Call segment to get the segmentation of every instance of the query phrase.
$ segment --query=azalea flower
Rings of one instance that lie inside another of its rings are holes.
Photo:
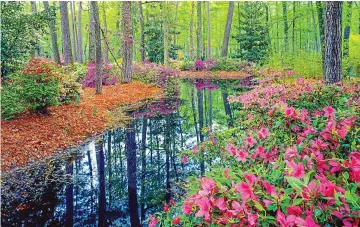
[[[296,118],[297,116],[296,112],[294,107],[286,107],[284,110],[284,112],[285,116],[290,117]]]
[[[156,227],[156,226],[158,222],[156,218],[152,215],[150,213],[149,218],[150,216],[149,227]]]
[[[243,175],[247,180],[250,184],[251,185],[252,185],[256,182],[257,178],[254,174],[249,174],[243,173]]]
[[[200,210],[194,215],[197,217],[205,217],[205,219],[209,219],[210,217],[210,212],[209,214],[210,208],[210,202],[208,198],[206,197],[201,197],[196,201],[196,205],[198,206]]]
[[[289,176],[293,176],[299,178],[303,178],[305,175],[304,165],[301,162],[297,164],[296,164],[293,159],[292,161],[286,161],[286,163],[289,169],[291,169],[291,172],[287,172],[287,173]]]
[[[236,155],[237,150],[235,146],[233,144],[229,143],[227,147],[228,149],[228,153],[229,151],[230,155],[234,155],[232,156]]]
[[[277,196],[277,192],[275,186],[271,185],[268,181],[264,180],[263,179],[262,183],[266,190],[266,193],[274,196]]]
[[[164,209],[163,207],[164,212],[169,212],[170,211],[167,203],[164,203]]]
[[[324,108],[323,107],[324,113],[324,117],[334,117],[335,110],[332,106],[328,106]]]
[[[193,150],[194,153],[199,153],[199,151],[198,146],[194,146],[192,150]]]
[[[280,208],[277,212],[276,219],[279,223],[281,227],[285,227],[294,226],[296,218],[296,216],[292,215],[290,215],[286,217],[280,210]]]
[[[246,157],[247,155],[244,150],[240,150],[236,152],[236,160],[239,161],[246,162]]]
[[[269,130],[266,128],[262,127],[257,134],[258,138],[260,139],[264,139],[268,137],[269,135]]]
[[[186,155],[182,155],[181,160],[182,163],[185,164],[187,163],[187,156]]]
[[[190,197],[186,198],[183,204],[183,210],[182,210],[184,214],[188,215],[192,213],[192,208],[194,204],[194,202],[193,198],[195,195],[192,197]]]
[[[219,198],[215,200],[214,205],[218,207],[219,209],[223,211],[227,209],[225,199],[223,198]]]
[[[284,157],[285,159],[290,160],[294,158],[296,155],[297,157],[297,148],[295,145],[292,147],[287,148],[286,153],[285,151]]]
[[[253,147],[256,142],[256,140],[251,136],[250,136],[246,138],[245,142],[249,147]]]
[[[175,217],[172,221],[172,225],[178,225],[180,222],[180,217],[176,216],[178,217]]]

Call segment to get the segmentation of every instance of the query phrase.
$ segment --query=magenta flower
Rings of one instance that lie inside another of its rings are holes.
[[[335,110],[332,106],[328,106],[324,108],[323,107],[324,113],[324,117],[333,117],[335,112]]]
[[[290,160],[297,156],[297,148],[295,145],[292,147],[287,148],[286,153],[285,151],[284,157],[285,159]]]
[[[287,107],[289,108],[285,108],[284,111],[285,116],[290,117],[291,117],[295,118],[297,115],[294,107]]]
[[[303,178],[305,175],[304,165],[301,162],[297,164],[296,164],[293,159],[292,161],[286,161],[286,163],[288,167],[291,171],[286,173],[290,176],[293,176],[297,178]]]
[[[246,162],[246,157],[247,155],[245,151],[241,150],[240,150],[236,152],[236,159],[237,161]]]
[[[154,216],[150,214],[149,217],[150,217],[149,226],[150,227],[156,227],[158,221],[157,220]]]
[[[214,205],[218,207],[219,209],[223,211],[227,209],[225,199],[223,198],[219,198],[215,200]]]
[[[210,208],[210,202],[208,198],[206,197],[202,197],[196,201],[196,205],[198,206],[200,210],[194,215],[197,217],[205,217],[205,219],[209,219],[210,217],[210,212],[209,214]]]
[[[186,155],[182,155],[181,160],[182,163],[185,164],[187,163],[187,156]]]
[[[275,186],[271,185],[268,181],[264,180],[263,179],[262,183],[265,189],[267,194],[275,196],[277,196],[277,192]]]
[[[253,147],[256,142],[256,140],[251,136],[250,136],[246,138],[245,142],[249,147]]]
[[[208,192],[212,192],[210,191],[215,188],[216,184],[214,180],[210,178],[203,177],[201,180],[201,185],[204,190],[204,191]]]
[[[269,130],[266,128],[262,127],[257,134],[258,138],[260,139],[264,139],[268,137],[269,135]]]

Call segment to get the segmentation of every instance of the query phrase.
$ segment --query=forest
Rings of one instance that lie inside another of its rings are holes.
[[[355,227],[360,225],[360,2],[353,1],[30,1],[1,1],[1,85],[1,226],[184,226],[222,226],[226,227],[255,226],[308,227],[335,226]]]

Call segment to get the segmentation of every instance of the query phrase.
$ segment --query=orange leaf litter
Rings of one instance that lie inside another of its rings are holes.
[[[102,94],[95,95],[95,88],[88,88],[84,89],[80,103],[77,105],[72,104],[50,107],[49,115],[38,115],[26,113],[16,119],[9,121],[2,121],[1,152],[1,159],[2,171],[8,171],[13,168],[24,166],[33,161],[37,161],[55,153],[55,151],[64,149],[70,146],[75,145],[80,143],[89,137],[98,134],[106,129],[107,112],[116,108],[121,104],[134,103],[147,98],[155,97],[160,91],[160,89],[140,82],[133,82],[128,84],[115,85],[111,86],[104,86]]]

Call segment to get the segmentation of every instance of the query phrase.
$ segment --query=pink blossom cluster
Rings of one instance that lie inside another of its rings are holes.
[[[80,82],[84,87],[96,87],[96,68],[95,70],[96,64],[94,63],[90,63],[87,65],[87,69],[85,78],[81,79]],[[115,75],[111,75],[112,64],[108,63],[104,63],[102,69],[102,85],[106,85],[104,86],[111,85],[115,85],[117,81],[117,76]]]

